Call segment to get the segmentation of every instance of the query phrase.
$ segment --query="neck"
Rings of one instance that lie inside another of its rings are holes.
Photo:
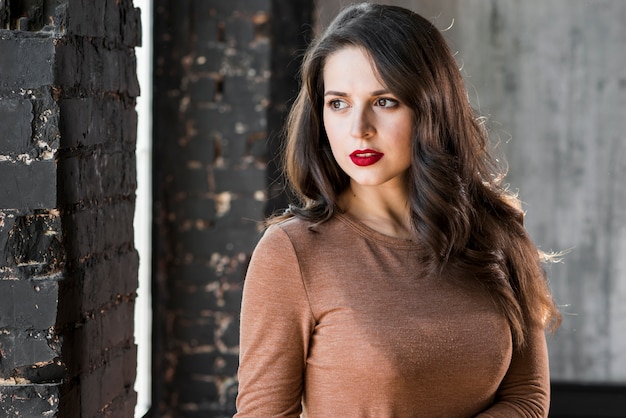
[[[411,225],[410,207],[408,201],[408,192],[404,190],[376,188],[351,185],[342,195],[340,201],[340,207],[350,215],[371,228],[383,234],[399,238],[410,239],[414,237]]]

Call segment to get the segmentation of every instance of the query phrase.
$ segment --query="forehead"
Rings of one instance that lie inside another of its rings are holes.
[[[323,80],[326,88],[337,85],[346,87],[344,88],[363,86],[374,87],[378,89],[385,87],[379,74],[374,61],[368,52],[362,48],[354,46],[348,46],[335,51],[326,58],[322,71]]]

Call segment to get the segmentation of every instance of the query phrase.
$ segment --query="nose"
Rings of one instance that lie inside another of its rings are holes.
[[[372,136],[375,131],[374,126],[372,122],[370,113],[368,107],[354,107],[353,110],[352,116],[350,133],[353,137],[358,138],[367,138]]]

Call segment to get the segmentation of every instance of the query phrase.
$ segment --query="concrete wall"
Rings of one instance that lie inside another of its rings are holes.
[[[527,209],[527,226],[536,243],[546,250],[570,250],[561,263],[550,268],[551,285],[564,314],[563,326],[549,340],[553,381],[626,383],[626,207],[626,139],[626,5],[623,0],[500,0],[428,1],[384,1],[410,8],[432,19],[441,30],[454,21],[454,27],[445,33],[463,68],[471,98],[482,114],[489,117],[494,138],[499,138],[510,167],[509,181],[513,189],[518,189]],[[338,1],[317,0],[319,15],[318,27],[323,26],[338,8]]]

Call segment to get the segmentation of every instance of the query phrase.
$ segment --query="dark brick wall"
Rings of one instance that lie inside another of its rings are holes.
[[[54,34],[16,30],[25,27],[29,21],[3,1],[0,5],[0,276],[0,416],[42,416],[46,413],[57,414],[59,405],[60,384],[64,374],[61,364],[61,346],[55,327],[59,282],[63,277],[64,258],[61,217],[56,204],[56,185],[57,173],[55,159],[60,137],[58,129],[59,112],[53,97],[54,67]]]
[[[0,416],[131,417],[135,405],[134,380],[137,354],[133,339],[133,315],[138,259],[133,243],[136,117],[134,106],[139,90],[135,72],[134,48],[139,42],[139,13],[129,0],[99,2],[30,0],[0,2]]]
[[[250,254],[259,236],[258,223],[266,213],[285,206],[285,198],[280,187],[267,187],[277,179],[276,164],[272,160],[280,143],[278,132],[290,99],[298,88],[294,76],[311,20],[312,1],[228,0],[211,1],[197,0],[157,0],[155,4],[154,85],[154,245],[153,249],[154,354],[153,416],[216,417],[232,416],[237,389],[236,372],[238,364],[239,313],[243,278]]]

